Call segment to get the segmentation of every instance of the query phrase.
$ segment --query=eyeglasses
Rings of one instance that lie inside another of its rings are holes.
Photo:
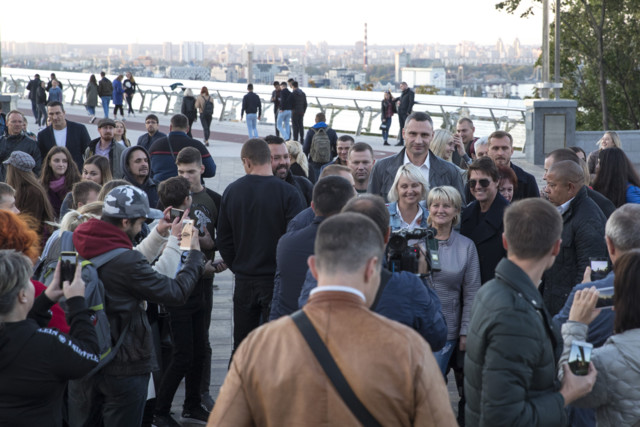
[[[482,188],[487,188],[490,184],[491,181],[488,179],[482,179],[478,180],[472,179],[468,181],[469,183],[470,188],[475,188],[478,183],[479,183]]]

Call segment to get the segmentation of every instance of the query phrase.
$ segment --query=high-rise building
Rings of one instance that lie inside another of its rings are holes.
[[[162,46],[162,56],[163,60],[170,62],[174,61],[173,60],[172,43],[170,42],[164,42]]]
[[[193,61],[200,62],[204,60],[204,42],[183,42],[180,46],[180,62],[191,62]]]
[[[404,48],[399,52],[395,52],[395,81],[400,83],[401,79],[401,69],[408,66],[410,59],[410,55]]]

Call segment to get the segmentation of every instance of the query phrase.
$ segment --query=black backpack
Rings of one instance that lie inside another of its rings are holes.
[[[208,115],[212,115],[214,111],[214,106],[213,102],[209,99],[203,97],[204,102],[203,113],[201,114]]]

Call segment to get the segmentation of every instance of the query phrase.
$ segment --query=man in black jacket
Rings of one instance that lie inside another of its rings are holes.
[[[37,138],[38,146],[43,160],[51,148],[58,146],[65,146],[70,153],[79,170],[82,171],[85,152],[91,141],[88,131],[84,125],[74,122],[66,120],[66,113],[63,106],[60,102],[52,102],[47,107],[47,112],[51,120],[52,124],[38,133]]]
[[[137,145],[144,147],[148,151],[149,151],[153,142],[163,137],[166,137],[166,134],[158,130],[159,121],[158,117],[154,114],[149,114],[145,119],[145,126],[147,133],[143,134],[138,138]]]
[[[280,97],[280,103],[277,124],[279,130],[282,135],[282,138],[286,141],[290,139],[291,135],[290,118],[291,120],[291,101],[290,97],[291,93],[287,87],[287,82],[283,82],[279,85],[281,86]]]
[[[24,117],[20,111],[12,110],[7,115],[7,135],[0,137],[0,181],[6,181],[6,166],[3,162],[8,159],[12,152],[17,151],[21,151],[27,153],[34,159],[35,163],[33,171],[36,176],[39,176],[41,167],[42,160],[40,152],[35,141],[29,138],[24,131]]]
[[[40,75],[35,73],[34,79],[29,81],[26,87],[26,89],[30,91],[28,97],[31,101],[32,107],[32,111],[35,118],[38,118],[37,103],[36,104],[37,98],[37,91],[39,87],[40,89],[41,84]]]
[[[553,315],[557,314],[563,306],[574,285],[581,282],[586,267],[590,265],[590,257],[607,257],[607,251],[604,237],[606,218],[595,202],[588,197],[586,187],[584,183],[584,173],[582,168],[572,161],[560,161],[553,164],[549,169],[546,175],[547,186],[545,190],[551,203],[556,206],[563,219],[562,242],[561,251],[552,267],[545,274],[543,280],[543,297],[548,310]]]
[[[260,97],[253,92],[253,84],[249,83],[247,87],[248,93],[243,98],[241,113],[241,121],[246,112],[246,120],[249,138],[258,138],[257,123],[261,119],[262,107],[262,103]]]
[[[515,173],[518,181],[516,190],[513,195],[513,200],[518,200],[530,197],[540,197],[539,191],[535,177],[511,162],[511,157],[513,153],[513,138],[508,132],[500,131],[494,131],[488,138],[488,143],[489,147],[488,156],[499,166],[503,166],[510,167]]]
[[[394,103],[399,101],[399,105],[397,109],[399,118],[399,124],[400,128],[398,136],[399,136],[399,142],[395,145],[400,146],[404,145],[404,138],[403,131],[405,123],[406,118],[412,113],[412,109],[415,102],[414,100],[415,96],[414,92],[411,90],[406,82],[403,82],[399,85],[402,92],[400,97],[392,100]]]
[[[291,83],[293,90],[290,97],[292,114],[291,119],[293,132],[291,138],[291,139],[296,140],[302,143],[304,136],[304,127],[303,123],[304,117],[307,107],[307,103],[306,94],[300,89],[297,80]]]
[[[200,249],[197,233],[193,233],[190,245],[191,249],[174,280],[154,271],[141,253],[132,249],[132,239],[139,233],[143,223],[149,218],[164,221],[169,220],[161,211],[150,209],[146,193],[133,186],[122,186],[114,189],[106,196],[101,220],[93,219],[79,226],[73,233],[73,243],[78,253],[87,260],[116,248],[126,248],[127,250],[102,266],[97,272],[104,285],[105,295],[104,305],[114,343],[122,342],[113,360],[92,377],[71,382],[69,386],[70,425],[93,425],[95,414],[101,412],[105,427],[131,425],[140,425],[146,400],[150,372],[155,364],[152,335],[143,301],[176,305],[185,304],[204,268],[204,256]]]
[[[241,155],[246,175],[227,186],[222,198],[218,221],[216,245],[225,263],[234,272],[236,285],[233,298],[234,312],[234,351],[249,333],[263,322],[268,320],[270,303],[272,299],[276,266],[276,248],[278,240],[285,232],[288,222],[304,208],[301,196],[292,186],[273,176],[271,164],[271,153],[266,142],[261,139],[250,139],[242,146]]]
[[[312,201],[313,185],[307,178],[293,174],[290,170],[290,158],[287,147],[282,138],[273,135],[269,135],[263,139],[268,143],[271,154],[271,163],[273,175],[281,179],[295,187],[302,197],[305,207],[309,207]]]
[[[110,80],[106,78],[106,74],[103,70],[100,74],[101,78],[98,85],[98,94],[101,99],[102,104],[104,112],[104,118],[109,118],[109,105],[111,101],[113,89],[113,86]]]
[[[507,249],[507,257],[501,261],[496,270],[496,278],[483,285],[476,294],[472,310],[464,364],[466,405],[466,424],[474,426],[567,426],[565,407],[591,390],[595,382],[596,372],[591,368],[587,376],[576,376],[564,365],[564,376],[561,388],[557,382],[557,364],[562,348],[562,341],[549,313],[542,302],[537,287],[544,271],[552,265],[556,256],[561,252],[561,239],[562,221],[557,211],[545,201],[538,198],[530,198],[512,204],[505,212],[504,244]]]

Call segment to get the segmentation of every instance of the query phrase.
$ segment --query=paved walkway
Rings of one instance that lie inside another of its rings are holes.
[[[234,282],[232,273],[226,272],[216,275],[215,282],[220,288],[214,292],[211,328],[209,332],[212,345],[211,394],[215,399],[225,378],[232,346],[232,299]],[[240,158],[241,145],[247,139],[245,123],[235,122],[220,122],[213,120],[209,150],[217,165],[216,177],[205,179],[207,187],[221,194],[229,183],[243,176],[244,172]],[[362,136],[355,140],[369,143],[374,149],[377,159],[399,152],[401,147],[384,147],[380,137]],[[82,107],[67,107],[67,119],[86,124],[92,138],[98,137],[97,123],[88,124],[88,117]],[[127,137],[135,144],[139,136],[145,132],[144,115],[126,119]],[[542,168],[526,162],[518,152],[514,157],[514,162],[536,176],[539,185],[542,189]],[[29,119],[29,129],[36,134],[38,130],[31,113],[29,101],[19,101],[19,108]],[[178,420],[184,398],[184,382],[176,394],[172,410]],[[449,389],[453,409],[457,413],[457,391],[452,377],[450,376]],[[275,133],[273,124],[258,124],[259,135],[264,136]],[[167,133],[170,116],[158,115],[160,119],[160,130]],[[198,121],[193,127],[193,136],[197,139],[203,139],[202,129]],[[101,110],[97,114],[101,118]]]

